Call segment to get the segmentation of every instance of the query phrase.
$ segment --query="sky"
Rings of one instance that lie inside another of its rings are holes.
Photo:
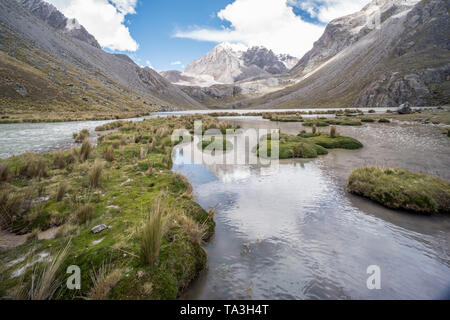
[[[76,18],[98,41],[105,51],[128,54],[140,66],[149,66],[157,70],[183,70],[190,61],[200,58],[221,42],[239,43],[248,46],[261,45],[273,50],[276,54],[285,53],[299,58],[312,48],[314,42],[320,38],[327,23],[336,18],[361,10],[371,0],[45,0],[55,6],[69,18]]]

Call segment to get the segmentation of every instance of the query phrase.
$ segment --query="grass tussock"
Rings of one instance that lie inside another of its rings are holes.
[[[145,219],[144,226],[142,231],[141,248],[142,263],[149,265],[154,265],[158,258],[161,244],[163,239],[165,226],[164,216],[168,210],[163,202],[164,198],[161,193],[156,199],[150,212]]]
[[[108,264],[104,262],[99,269],[92,271],[90,276],[93,284],[88,295],[88,299],[93,300],[106,300],[110,292],[116,285],[119,281],[122,276],[122,270],[118,269],[114,269]]]
[[[9,165],[6,163],[1,163],[0,166],[0,181],[3,182],[8,181],[9,177]]]
[[[6,230],[10,230],[13,226],[14,222],[18,219],[21,212],[23,208],[25,197],[22,193],[11,192],[7,190],[3,190],[0,194],[0,229]]]
[[[57,202],[58,202],[62,201],[65,195],[68,188],[67,183],[65,181],[61,181],[59,185],[57,190],[55,198]]]
[[[80,161],[84,162],[84,161],[88,160],[89,156],[91,153],[93,149],[93,148],[88,139],[85,139],[81,147],[79,157],[80,157]]]
[[[204,242],[208,235],[208,228],[205,223],[199,223],[187,215],[181,214],[182,215],[177,215],[174,219],[178,225],[182,228],[184,232],[192,242],[200,245]]]
[[[113,146],[109,146],[105,149],[104,153],[104,156],[105,160],[109,162],[113,162],[115,158],[114,154],[114,150]]]
[[[40,158],[36,159],[32,158],[32,159],[27,160],[24,165],[20,168],[19,173],[21,177],[32,179],[30,178],[36,178],[39,180],[44,177],[47,176],[48,164],[45,160]]]
[[[17,291],[14,293],[14,297],[19,300],[48,300],[53,299],[57,291],[61,286],[63,282],[63,277],[58,276],[58,272],[66,257],[70,247],[70,240],[66,246],[53,257],[52,261],[40,267],[38,266],[34,268],[31,281],[24,285],[20,284]],[[23,282],[23,277],[20,281]]]
[[[78,207],[75,212],[75,216],[79,225],[82,225],[92,220],[94,212],[94,208],[89,204],[85,204]]]
[[[96,159],[92,168],[89,174],[90,186],[90,187],[94,189],[98,187],[100,184],[102,174],[103,168],[104,170],[104,165],[100,160]]]
[[[85,140],[89,138],[90,134],[89,130],[87,129],[84,129],[79,132],[80,133],[75,133],[74,132],[73,137],[76,143],[81,143],[85,141]]]
[[[333,139],[337,137],[337,131],[336,126],[331,126],[330,131],[330,138],[334,138]]]
[[[419,173],[415,173],[402,169],[397,169],[374,167],[356,169],[350,176],[348,183],[348,190],[352,193],[366,197],[383,205],[389,208],[396,209],[402,209],[420,213],[432,214],[435,213],[450,213],[450,183],[444,180]]]

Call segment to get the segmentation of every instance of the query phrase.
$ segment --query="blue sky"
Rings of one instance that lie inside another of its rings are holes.
[[[213,48],[217,44],[212,42],[206,42],[172,37],[176,30],[190,26],[207,26],[220,28],[222,21],[215,16],[216,12],[223,8],[232,1],[220,0],[169,0],[165,1],[139,1],[137,8],[137,14],[127,16],[129,30],[134,39],[139,43],[139,48],[136,53],[129,54],[137,63],[145,65],[148,60],[155,69],[162,70],[170,70],[168,69],[180,70],[191,61],[200,57]],[[171,64],[176,62],[181,62],[181,64]]]
[[[69,18],[75,18],[97,39],[104,49],[110,52],[120,52],[128,54],[135,62],[143,66],[150,66],[157,70],[183,70],[188,63],[203,56],[220,42],[240,43],[248,46],[261,45],[271,49],[276,53],[287,53],[300,58],[322,34],[327,23],[333,19],[359,10],[370,0],[46,0],[54,5]]]

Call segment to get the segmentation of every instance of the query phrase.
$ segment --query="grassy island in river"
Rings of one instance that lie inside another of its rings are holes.
[[[351,193],[366,197],[387,207],[393,209],[402,209],[420,213],[432,214],[435,213],[450,213],[450,183],[444,180],[419,173],[415,173],[402,169],[397,169],[373,167],[356,169],[350,176],[348,183],[348,188]]]

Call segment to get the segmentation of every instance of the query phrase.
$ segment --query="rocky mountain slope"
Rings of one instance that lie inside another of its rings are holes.
[[[52,5],[46,2],[39,0],[17,0],[17,2],[25,8],[31,11],[34,15],[38,17],[56,30],[66,34],[71,37],[76,38],[98,48],[101,48],[95,37],[88,33],[88,31],[75,19],[69,19],[60,12]]]
[[[378,106],[391,107],[406,102],[419,106],[450,103],[450,41],[448,35],[450,31],[449,2],[444,0],[374,0],[360,12],[332,21],[321,38],[316,42],[313,49],[305,55],[293,69],[283,77],[295,79],[296,84],[282,90],[254,99],[248,99],[240,104],[246,107],[350,107]],[[373,24],[378,19],[380,25]]]
[[[188,64],[184,73],[173,71],[162,72],[161,74],[165,76],[173,83],[181,85],[201,86],[202,87],[219,84],[233,84],[240,81],[247,81],[256,78],[265,78],[284,73],[299,60],[289,55],[275,55],[274,52],[263,47],[258,47],[246,48],[245,46],[227,43],[221,43],[203,57]]]
[[[106,111],[113,110],[117,111],[130,109],[145,110],[163,105],[179,108],[202,108],[202,105],[150,68],[141,68],[126,56],[107,53],[100,49],[97,42],[84,28],[72,20],[66,18],[53,7],[42,1],[36,0],[29,1],[3,0],[0,3],[0,84],[0,102],[2,106],[2,112],[69,111],[91,110]]]

